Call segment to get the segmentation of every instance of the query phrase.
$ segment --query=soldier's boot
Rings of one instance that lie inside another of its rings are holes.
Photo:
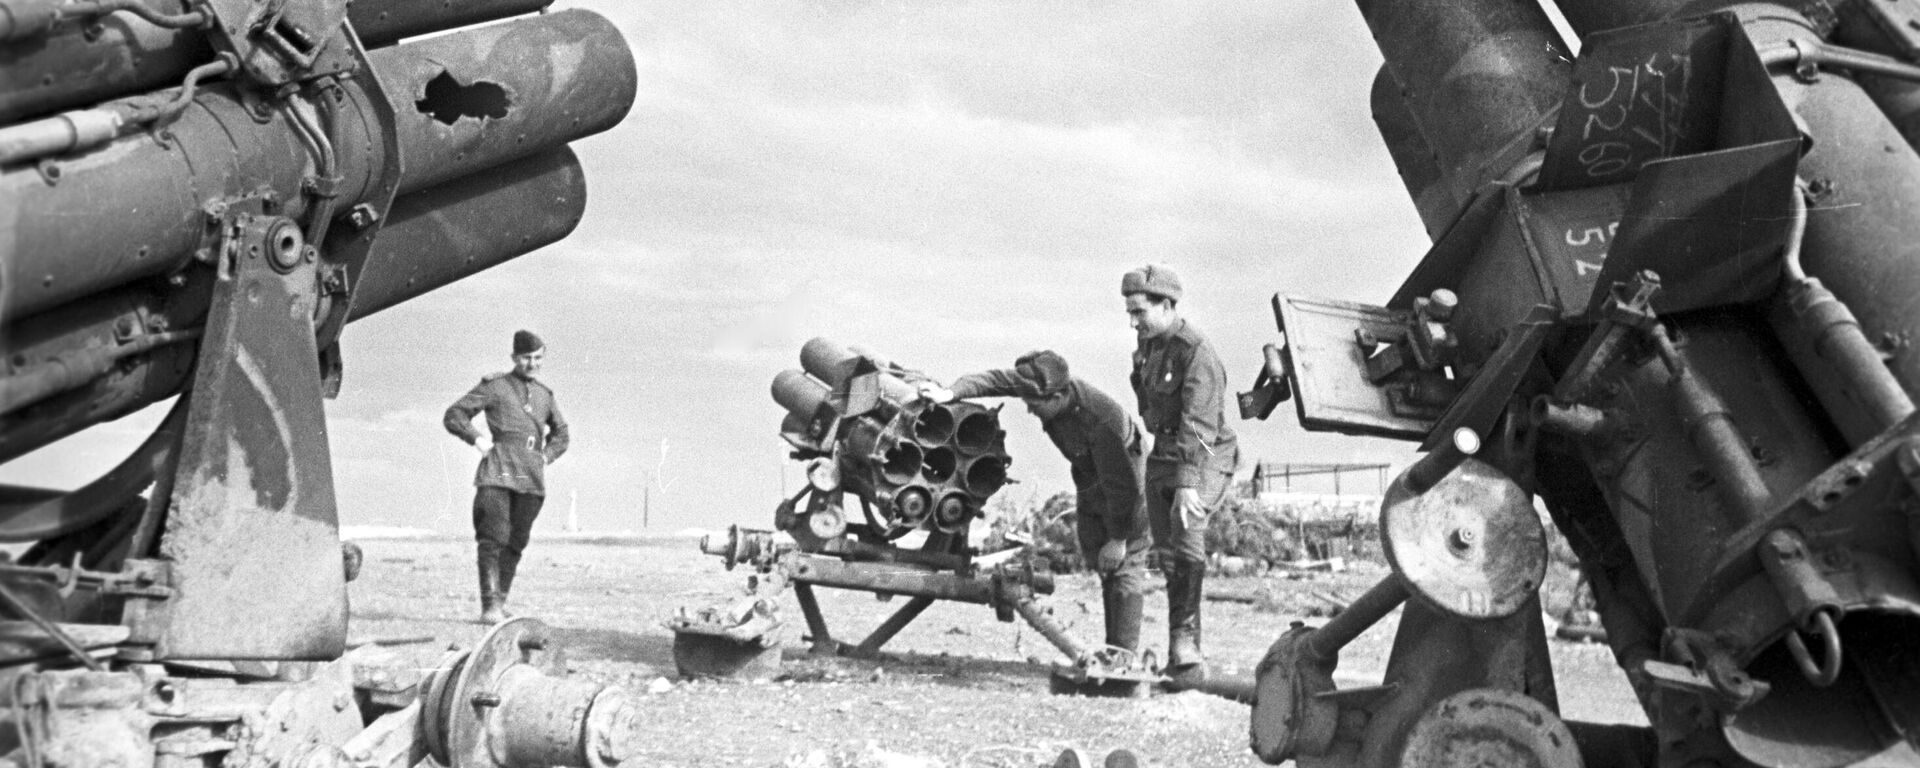
[[[1167,673],[1177,679],[1196,681],[1206,677],[1205,659],[1201,649],[1201,607],[1205,563],[1180,563],[1175,565],[1168,579],[1169,635]]]
[[[483,544],[477,548],[477,569],[482,610],[480,622],[491,625],[505,620],[500,582],[500,554],[496,548]]]
[[[1138,651],[1144,608],[1144,596],[1120,577],[1111,575],[1102,577],[1102,586],[1106,644],[1132,651]]]
[[[517,614],[510,608],[510,596],[518,565],[521,559],[521,554],[509,548],[503,548],[499,553],[499,588],[498,593],[500,610],[504,618],[513,618]]]

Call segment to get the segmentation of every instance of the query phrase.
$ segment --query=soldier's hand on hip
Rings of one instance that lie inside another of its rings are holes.
[[[1127,541],[1116,539],[1105,542],[1098,551],[1096,567],[1097,571],[1102,574],[1111,574],[1120,570],[1127,553]]]
[[[1208,516],[1209,512],[1201,501],[1197,489],[1189,487],[1181,487],[1176,490],[1173,501],[1173,505],[1184,525],[1188,527],[1194,527],[1204,524]]]
[[[493,446],[492,440],[488,436],[482,435],[476,438],[473,445],[480,454],[485,455],[489,454]]]

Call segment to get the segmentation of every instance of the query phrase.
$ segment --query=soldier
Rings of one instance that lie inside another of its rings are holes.
[[[1147,431],[1154,436],[1145,474],[1146,509],[1167,586],[1169,606],[1168,671],[1177,677],[1206,674],[1201,646],[1202,588],[1206,564],[1205,534],[1208,518],[1224,504],[1238,460],[1237,440],[1225,417],[1227,384],[1223,366],[1213,347],[1197,329],[1176,315],[1182,288],[1177,274],[1163,265],[1148,265],[1125,273],[1121,288],[1131,327],[1136,330],[1138,340],[1130,378]]]
[[[992,370],[958,377],[948,390],[928,382],[920,384],[922,396],[939,403],[959,398],[1020,396],[1068,461],[1077,492],[1077,537],[1084,556],[1101,576],[1107,645],[1137,652],[1143,611],[1145,554],[1150,544],[1142,495],[1142,440],[1133,420],[1120,404],[1082,379],[1070,377],[1066,361],[1052,351],[1037,351],[1018,357],[1013,369]]]
[[[531,331],[519,330],[513,336],[512,372],[489,374],[445,412],[444,427],[452,434],[475,447],[482,456],[476,472],[473,511],[483,623],[496,623],[510,616],[506,606],[517,568],[545,496],[544,468],[565,453],[569,442],[568,427],[549,388],[534,378],[543,364],[545,343]],[[472,417],[484,410],[490,437],[472,428]]]

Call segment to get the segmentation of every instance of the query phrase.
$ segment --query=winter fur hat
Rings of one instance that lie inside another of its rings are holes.
[[[1015,371],[1023,382],[1021,397],[1041,398],[1053,396],[1065,390],[1069,380],[1068,365],[1062,357],[1050,350],[1041,350],[1027,353],[1018,358],[1015,365]]]
[[[1123,277],[1121,291],[1123,296],[1135,293],[1145,293],[1177,301],[1182,297],[1182,287],[1178,274],[1164,265],[1149,264],[1127,272]]]

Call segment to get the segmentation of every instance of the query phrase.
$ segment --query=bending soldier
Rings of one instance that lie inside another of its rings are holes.
[[[1206,557],[1207,519],[1224,504],[1238,463],[1238,442],[1225,417],[1227,384],[1223,365],[1211,345],[1195,327],[1178,317],[1176,306],[1183,293],[1177,274],[1162,265],[1148,265],[1125,273],[1121,289],[1129,319],[1138,339],[1130,378],[1147,431],[1155,437],[1145,471],[1146,508],[1168,592],[1169,610],[1168,671],[1175,676],[1206,675],[1201,646],[1201,613]]]
[[[1052,351],[1037,351],[1019,357],[1013,369],[992,370],[958,377],[947,391],[929,383],[921,384],[922,395],[939,403],[959,398],[1020,396],[1069,463],[1077,494],[1077,535],[1084,557],[1100,573],[1107,645],[1138,651],[1144,596],[1144,561],[1149,542],[1142,496],[1142,439],[1127,411],[1113,399],[1081,379],[1070,377],[1066,361]]]
[[[483,623],[496,623],[510,616],[506,606],[519,563],[545,498],[544,467],[564,454],[569,444],[568,426],[558,408],[551,390],[533,377],[542,368],[545,345],[534,333],[522,329],[513,335],[512,371],[486,375],[475,387],[446,410],[443,423],[449,432],[475,447],[482,456],[476,471],[473,513]],[[471,423],[474,416],[484,411],[489,435],[478,432]]]

